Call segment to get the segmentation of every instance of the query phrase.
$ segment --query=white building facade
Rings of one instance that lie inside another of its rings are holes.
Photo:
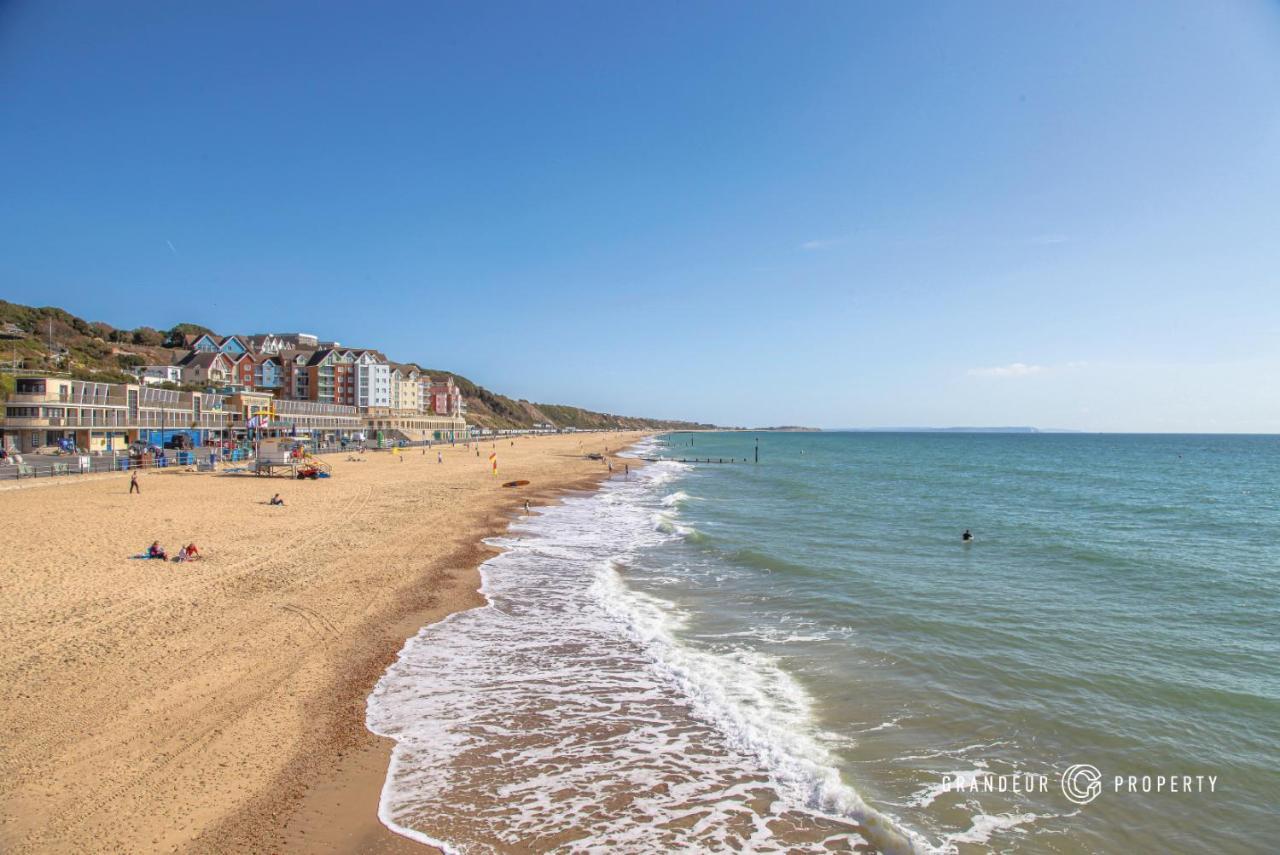
[[[140,378],[143,385],[154,385],[166,382],[178,384],[182,382],[182,367],[177,365],[149,365],[144,367]]]
[[[355,370],[356,390],[356,406],[363,408],[390,408],[392,395],[391,388],[391,368],[389,364],[379,360],[372,352],[364,352],[356,360]]]

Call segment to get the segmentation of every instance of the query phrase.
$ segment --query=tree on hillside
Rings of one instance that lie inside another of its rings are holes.
[[[152,346],[160,346],[166,343],[166,336],[159,331],[149,327],[140,327],[132,331],[131,339],[133,344],[137,345]]]
[[[212,334],[212,330],[198,324],[186,323],[179,323],[166,332],[163,343],[169,347],[182,347],[185,343],[185,337],[189,335],[198,336],[204,334]]]
[[[104,322],[98,321],[94,321],[89,324],[92,336],[108,341],[112,341],[111,337],[116,331],[112,326]]]

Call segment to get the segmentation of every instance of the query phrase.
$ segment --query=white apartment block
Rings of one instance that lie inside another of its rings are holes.
[[[356,387],[356,406],[363,408],[379,407],[384,408],[391,408],[391,368],[389,364],[378,361],[376,356],[366,351],[356,361],[355,369]]]

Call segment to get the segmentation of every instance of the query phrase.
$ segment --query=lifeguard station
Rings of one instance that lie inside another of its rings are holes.
[[[255,435],[255,462],[254,471],[256,475],[270,477],[286,477],[298,479],[330,477],[330,466],[307,452],[306,446],[295,437],[278,435],[270,436],[264,435],[272,431],[277,418],[273,403],[269,403],[256,411],[247,423]]]

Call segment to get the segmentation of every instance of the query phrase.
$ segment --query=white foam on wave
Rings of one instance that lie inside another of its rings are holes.
[[[590,498],[571,498],[524,524],[537,539],[501,539],[506,551],[482,567],[482,590],[489,604],[426,627],[408,642],[368,700],[367,723],[372,731],[396,741],[378,812],[384,824],[405,835],[458,853],[515,847],[571,851],[733,848],[754,851],[821,851],[835,837],[854,843],[862,833],[883,852],[913,852],[928,848],[920,838],[902,831],[843,782],[816,726],[808,693],[769,655],[746,647],[715,653],[689,648],[677,639],[686,616],[667,601],[628,589],[618,571],[640,552],[680,533],[657,530],[651,521],[663,487],[688,467],[665,461],[644,468],[631,482],[612,482]]]
[[[880,732],[899,727],[899,722],[906,716],[896,716],[878,724],[859,731],[864,734]]]
[[[662,498],[661,503],[664,507],[677,507],[688,501],[692,498],[689,494],[682,490],[678,490],[673,493],[667,495]]]
[[[979,764],[974,769],[950,771],[944,774],[938,773],[939,780],[925,787],[910,797],[904,804],[913,807],[926,807],[930,805],[940,796],[957,789],[968,789],[974,787],[980,777],[990,773],[985,764]]]
[[[1011,831],[1026,833],[1022,826],[1033,824],[1039,820],[1047,818],[1034,813],[1008,813],[999,815],[978,814],[972,817],[971,827],[965,831],[948,835],[944,838],[943,848],[950,852],[958,851],[958,844],[982,845],[987,843],[996,833]]]
[[[633,638],[645,648],[662,673],[690,699],[697,714],[715,723],[737,748],[761,761],[783,793],[794,803],[827,815],[852,820],[868,828],[872,842],[888,853],[928,850],[924,840],[900,830],[891,819],[867,805],[855,790],[843,782],[832,757],[815,725],[812,700],[803,687],[780,666],[775,657],[748,647],[738,647],[727,653],[696,650],[676,640],[680,627],[673,604],[628,588],[617,571],[601,574],[595,589],[607,606],[625,622]]]

